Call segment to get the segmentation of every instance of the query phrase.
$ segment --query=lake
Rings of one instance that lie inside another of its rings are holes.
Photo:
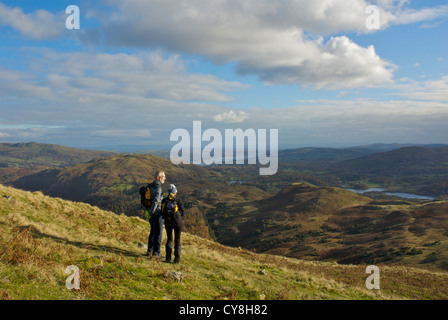
[[[362,194],[368,192],[382,192],[386,194],[387,195],[401,197],[399,198],[416,199],[435,200],[436,198],[434,197],[418,195],[406,193],[399,193],[387,192],[387,190],[380,188],[371,188],[364,190],[360,190],[346,188],[349,190],[358,194]]]

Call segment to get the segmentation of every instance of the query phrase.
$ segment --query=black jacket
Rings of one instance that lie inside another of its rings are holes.
[[[182,200],[178,198],[171,199],[168,197],[170,196],[166,197],[162,200],[162,217],[165,219],[171,219],[180,217],[184,217],[185,211]]]

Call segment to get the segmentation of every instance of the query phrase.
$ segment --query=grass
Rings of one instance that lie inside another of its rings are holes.
[[[186,233],[182,237],[182,263],[175,265],[148,259],[142,256],[146,249],[138,247],[139,242],[145,243],[149,232],[149,224],[140,218],[117,215],[83,203],[71,202],[45,196],[38,192],[27,192],[0,185],[0,299],[20,300],[25,299],[61,300],[74,299],[102,300],[145,299],[197,300],[234,299],[254,300],[265,299],[288,300],[311,299],[441,299],[448,297],[447,273],[406,267],[379,266],[381,271],[381,290],[367,290],[365,286],[365,266],[343,265],[306,261],[270,255],[259,254],[240,248],[232,248]],[[71,265],[78,266],[80,271],[80,290],[70,290],[66,288],[66,268]],[[182,282],[172,278],[170,272],[181,272],[183,276]]]

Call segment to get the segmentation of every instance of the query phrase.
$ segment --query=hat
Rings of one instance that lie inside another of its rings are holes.
[[[173,194],[177,193],[177,189],[175,185],[174,184],[170,184],[168,188],[168,192]]]

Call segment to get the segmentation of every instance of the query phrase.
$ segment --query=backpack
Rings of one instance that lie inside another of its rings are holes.
[[[151,196],[151,192],[150,190],[151,184],[147,183],[149,184],[145,186],[142,186],[139,190],[139,191],[141,198],[141,206],[144,208],[150,208],[152,203]]]
[[[163,216],[165,219],[168,218],[174,218],[175,216],[179,211],[178,205],[176,200],[169,200],[164,204],[162,206],[162,212],[164,212]],[[166,211],[165,209],[166,207]]]

